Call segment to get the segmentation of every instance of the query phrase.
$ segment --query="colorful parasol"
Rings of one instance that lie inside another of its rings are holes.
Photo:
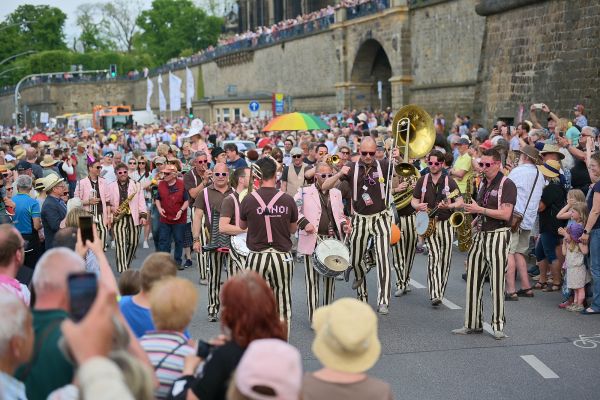
[[[319,117],[303,113],[295,112],[276,117],[265,126],[262,131],[264,132],[275,131],[303,131],[323,129],[329,129],[329,126]]]
[[[30,141],[34,142],[39,141],[37,142],[46,141],[50,141],[50,139],[45,133],[39,132],[38,132],[31,137]]]

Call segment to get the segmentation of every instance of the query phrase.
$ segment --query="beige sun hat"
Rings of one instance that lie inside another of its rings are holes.
[[[369,370],[379,358],[381,351],[381,344],[378,338],[378,326],[377,316],[368,304],[351,298],[343,298],[330,305],[319,308],[315,311],[312,325],[316,333],[312,346],[313,353],[325,367],[342,372],[359,373]]]
[[[61,178],[54,174],[51,174],[44,178],[46,181],[45,191],[48,192],[52,189],[59,184],[65,180]]]
[[[51,155],[47,154],[45,155],[44,155],[43,159],[40,163],[40,166],[44,167],[48,167],[56,164],[58,161],[54,159]]]

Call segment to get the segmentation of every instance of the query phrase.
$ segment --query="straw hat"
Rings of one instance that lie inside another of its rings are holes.
[[[51,174],[46,177],[36,179],[34,182],[34,188],[35,190],[46,191],[47,184],[49,183],[49,179],[48,178],[55,174]]]
[[[379,358],[381,351],[381,344],[377,335],[377,317],[369,305],[355,299],[343,298],[330,305],[319,308],[315,311],[313,319],[313,327],[316,333],[312,346],[313,353],[325,367],[342,372],[357,373],[363,372],[371,368]]]
[[[555,178],[559,176],[561,166],[559,161],[553,160],[548,160],[542,165],[538,165],[538,169],[545,177],[550,178]]]
[[[560,160],[563,160],[566,156],[561,152],[559,147],[555,145],[551,144],[545,144],[542,150],[541,152],[540,150],[540,155],[553,154],[557,154]]]
[[[49,191],[59,184],[65,180],[61,178],[54,174],[51,174],[44,178],[45,180],[46,178],[46,182],[45,191],[47,192]]]
[[[15,158],[20,160],[21,159],[24,157],[25,157],[26,153],[25,149],[24,149],[21,147],[14,149],[14,154]]]
[[[48,167],[56,164],[58,161],[54,159],[51,155],[47,154],[46,155],[45,154],[41,163],[40,161],[40,166],[44,167]]]

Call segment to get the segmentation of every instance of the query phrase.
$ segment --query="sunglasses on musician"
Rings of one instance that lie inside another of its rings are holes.
[[[443,163],[442,162],[438,162],[440,161],[436,162],[430,161],[428,163],[429,166],[439,166]]]
[[[330,173],[328,174],[323,173],[321,174],[317,174],[323,179],[329,178],[333,176],[334,175]]]
[[[367,156],[367,155],[372,157],[375,156],[376,152],[373,152],[361,151],[361,155],[363,156]]]
[[[481,169],[482,168],[489,168],[497,163],[497,161],[493,161],[495,162],[489,162],[483,163],[485,162],[480,162],[478,163]]]
[[[126,171],[118,171],[117,174],[120,175],[125,175],[129,173]]]

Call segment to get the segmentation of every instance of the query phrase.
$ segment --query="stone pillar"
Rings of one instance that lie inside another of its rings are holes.
[[[393,112],[395,112],[403,106],[409,103],[410,85],[412,84],[413,80],[412,76],[394,76],[389,79],[391,85],[392,107]]]

